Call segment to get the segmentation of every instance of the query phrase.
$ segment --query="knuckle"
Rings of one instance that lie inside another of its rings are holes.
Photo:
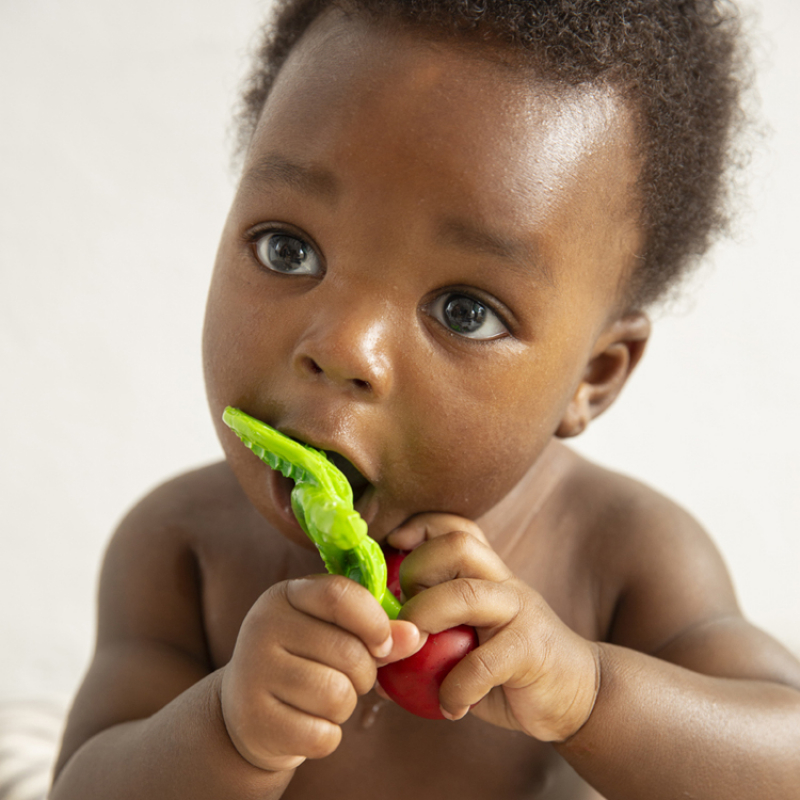
[[[482,545],[485,541],[485,537],[482,530],[474,521],[464,518],[455,517],[452,521],[454,526],[453,532],[464,538],[466,546],[473,548],[477,545]]]
[[[354,636],[342,637],[342,641],[337,643],[337,663],[343,671],[349,674],[358,670],[369,656],[364,644],[361,640]]]
[[[265,610],[271,606],[279,605],[290,606],[289,591],[290,581],[281,581],[267,589],[259,598],[254,605],[253,609]]]
[[[517,626],[510,624],[502,631],[502,643],[504,651],[508,656],[517,660],[528,660],[531,652],[531,638],[524,630]]]
[[[482,547],[482,543],[473,534],[466,530],[462,529],[450,531],[443,540],[447,542],[447,546],[451,551],[453,556],[459,560],[468,563],[474,559],[476,552]]]
[[[476,650],[463,659],[445,679],[442,684],[440,691],[440,699],[445,707],[455,708],[466,705],[470,705],[490,690],[494,686],[492,659]]]
[[[302,754],[311,759],[325,758],[336,750],[342,738],[341,728],[337,725],[324,720],[308,717],[307,728]]]
[[[349,697],[367,692],[373,686],[377,671],[375,661],[362,641],[354,635],[340,637],[336,644],[335,658],[331,660],[331,665],[338,677],[332,678],[329,689],[331,694],[347,691]],[[340,686],[337,681],[341,682]]]
[[[451,547],[461,552],[467,551],[472,548],[472,545],[475,540],[471,534],[464,530],[459,529],[451,531],[447,534],[446,539]]]
[[[347,602],[352,594],[352,589],[353,581],[343,576],[335,575],[330,575],[322,583],[322,599],[324,603],[329,604],[331,608],[336,609],[343,603]]]
[[[367,694],[373,687],[377,678],[377,668],[373,662],[369,669],[358,675],[356,675],[353,681],[353,685],[356,695],[362,696]]]
[[[353,583],[342,575],[329,575],[323,582],[325,599],[332,601],[330,602],[338,603],[350,594],[350,585]]]
[[[456,588],[459,594],[459,599],[470,609],[475,609],[480,608],[482,601],[480,587],[481,582],[477,580],[464,578],[453,581],[454,588]]]
[[[468,662],[467,666],[476,681],[483,682],[490,681],[496,671],[498,664],[498,657],[491,648],[479,648],[473,652],[472,657]]]
[[[346,658],[343,662],[344,671],[349,679],[350,685],[357,694],[365,694],[373,685],[378,672],[374,660],[363,647],[360,642],[353,642],[352,647],[352,657]]]
[[[364,695],[373,687],[377,678],[377,666],[375,661],[370,655],[365,658],[360,660],[357,665],[348,672],[348,677],[350,677],[351,683],[356,695]]]
[[[351,706],[354,701],[354,689],[350,680],[342,673],[335,670],[327,670],[323,682],[323,686],[320,687],[332,711],[338,716],[342,709]]]

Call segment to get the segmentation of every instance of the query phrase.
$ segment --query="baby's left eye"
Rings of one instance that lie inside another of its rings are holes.
[[[457,334],[469,338],[484,340],[494,339],[509,333],[508,328],[495,312],[486,304],[475,298],[465,294],[450,292],[439,296],[430,307],[430,313],[447,328]]]

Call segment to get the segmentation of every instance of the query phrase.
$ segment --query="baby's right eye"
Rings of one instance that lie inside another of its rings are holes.
[[[295,236],[286,233],[268,232],[255,239],[254,248],[256,256],[261,264],[271,270],[283,274],[315,276],[321,274],[322,270],[320,259],[313,247],[307,242]]]

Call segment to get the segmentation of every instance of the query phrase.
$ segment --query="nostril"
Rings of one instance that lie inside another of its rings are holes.
[[[309,357],[304,357],[304,365],[309,373],[316,375],[322,373],[323,369],[318,365],[316,361]]]
[[[369,380],[349,376],[353,374],[340,369],[335,365],[328,369],[322,365],[314,358],[309,355],[302,355],[295,363],[299,373],[307,377],[326,376],[335,384],[352,387],[360,393],[370,393],[374,390],[373,383]]]

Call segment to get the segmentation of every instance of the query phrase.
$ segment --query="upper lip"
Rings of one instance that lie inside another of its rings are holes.
[[[317,450],[324,451],[327,456],[334,454],[345,460],[350,467],[357,472],[360,479],[370,485],[375,485],[369,472],[364,465],[364,460],[360,458],[359,454],[331,438],[323,436],[309,435],[298,429],[288,426],[275,426],[280,432]],[[351,472],[345,466],[344,472],[352,486],[355,476],[347,473]],[[334,464],[341,469],[342,464]]]

